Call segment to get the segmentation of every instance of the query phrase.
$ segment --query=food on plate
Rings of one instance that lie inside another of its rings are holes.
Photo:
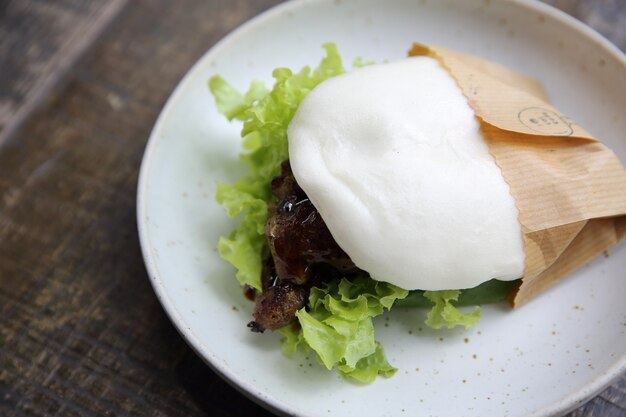
[[[473,111],[452,77],[433,57],[420,56],[389,63],[367,66],[330,79],[316,87],[302,102],[289,126],[289,158],[295,177],[325,221],[339,245],[358,267],[368,272],[373,279],[389,282],[405,289],[438,290],[471,288],[491,279],[514,280],[523,276],[524,256],[518,212],[508,186],[488,149]]]
[[[261,82],[253,82],[247,94],[241,94],[218,75],[208,82],[219,110],[229,119],[243,120],[243,159],[249,163],[250,173],[236,184],[220,184],[215,197],[239,223],[228,237],[221,237],[218,246],[221,256],[236,267],[239,282],[255,295],[254,320],[248,324],[253,331],[278,330],[283,334],[282,347],[287,354],[300,348],[313,350],[321,364],[357,381],[370,382],[378,375],[389,377],[395,372],[375,338],[372,318],[395,306],[430,307],[425,323],[434,328],[474,325],[480,318],[480,307],[464,313],[459,307],[512,299],[517,293],[534,294],[564,276],[577,262],[559,263],[559,254],[567,254],[589,227],[616,230],[613,224],[579,221],[577,231],[570,223],[548,223],[547,229],[527,227],[528,204],[504,151],[493,144],[493,133],[485,125],[491,96],[483,100],[478,92],[521,85],[532,94],[528,101],[541,96],[533,82],[470,58],[459,63],[455,54],[415,45],[413,52],[417,56],[395,62],[362,66],[346,73],[335,45],[326,44],[326,56],[314,72],[306,67],[296,74],[285,68],[274,69],[275,84],[270,91]],[[544,124],[542,113],[532,110],[528,119],[516,119],[537,130],[536,120]],[[477,86],[471,83],[486,73],[496,79]],[[562,245],[562,251],[551,259],[548,251]],[[583,245],[581,259],[595,251]],[[565,232],[572,236],[567,245],[562,242]],[[608,164],[616,170],[624,168],[610,160]],[[474,72],[466,70],[476,65],[481,69]],[[468,100],[468,90],[476,95]],[[609,213],[620,214],[619,207]]]

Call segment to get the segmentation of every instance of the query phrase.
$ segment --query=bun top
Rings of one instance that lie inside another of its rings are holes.
[[[290,163],[297,181],[319,211],[336,241],[358,267],[368,272],[374,279],[389,282],[406,289],[438,290],[471,288],[491,279],[512,280],[523,276],[524,254],[517,208],[508,186],[488,149],[473,111],[450,75],[431,57],[415,57],[392,63],[367,66],[330,79],[320,84],[303,100],[288,129]]]

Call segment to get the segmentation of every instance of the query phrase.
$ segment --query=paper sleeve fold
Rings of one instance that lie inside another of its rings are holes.
[[[543,88],[539,82],[491,62],[444,48],[415,44],[408,55],[427,55],[437,59],[456,81],[479,119],[483,133],[492,154],[510,188],[518,209],[526,258],[522,284],[513,300],[513,306],[519,306],[558,282],[596,256],[617,243],[626,233],[626,171],[615,154],[584,129],[550,104]]]

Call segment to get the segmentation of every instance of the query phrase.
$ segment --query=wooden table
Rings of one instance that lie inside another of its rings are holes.
[[[137,175],[146,141],[161,107],[184,73],[209,47],[238,25],[280,1],[276,0],[179,0],[108,0],[0,1],[0,416],[45,415],[80,416],[112,415],[131,416],[270,416],[268,412],[248,400],[214,374],[185,344],[165,315],[152,290],[144,268],[136,232],[135,207]],[[622,0],[548,0],[553,4],[596,28],[621,48],[626,51],[626,3]],[[626,376],[622,378],[569,416],[626,416]]]

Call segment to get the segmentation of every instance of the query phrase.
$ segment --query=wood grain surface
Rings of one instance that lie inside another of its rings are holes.
[[[24,0],[0,2],[0,61],[1,65],[0,80],[0,143],[18,127],[43,98],[47,96],[57,80],[72,66],[75,60],[87,47],[91,45],[100,32],[118,12],[127,0],[72,0],[49,2]]]
[[[146,141],[162,105],[185,72],[213,44],[241,23],[280,1],[276,0],[170,1],[163,0],[113,1],[100,0],[0,1],[0,176],[0,416],[271,416],[220,379],[186,345],[167,318],[153,292],[144,269],[136,231],[135,206],[137,175]],[[549,0],[555,6],[595,27],[622,49],[626,50],[626,2],[621,0]],[[626,416],[626,380],[624,376],[569,417]]]

